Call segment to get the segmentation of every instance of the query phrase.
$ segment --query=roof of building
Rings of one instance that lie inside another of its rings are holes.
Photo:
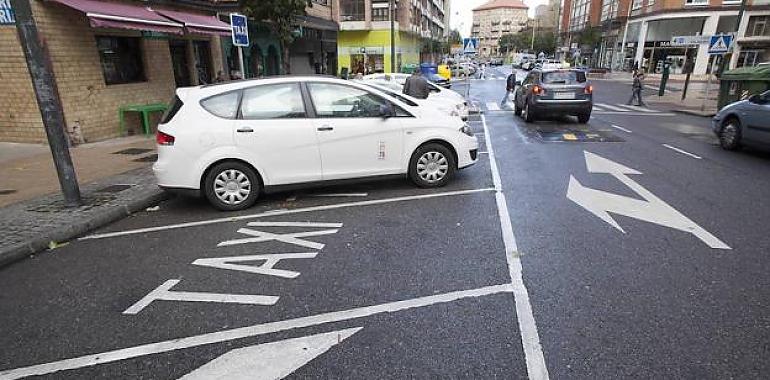
[[[495,9],[500,8],[509,8],[528,9],[529,7],[519,0],[492,0],[480,6],[473,9],[473,11],[478,11]]]

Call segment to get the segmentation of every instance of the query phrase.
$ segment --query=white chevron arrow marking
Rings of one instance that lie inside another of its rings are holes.
[[[731,249],[730,247],[633,180],[627,175],[637,175],[643,173],[615,162],[585,150],[585,158],[588,171],[592,173],[603,173],[612,175],[643,198],[643,200],[632,198],[585,187],[571,175],[566,197],[625,234],[624,229],[613,219],[610,213],[629,217],[664,226],[692,234],[698,238],[710,247],[716,249]]]

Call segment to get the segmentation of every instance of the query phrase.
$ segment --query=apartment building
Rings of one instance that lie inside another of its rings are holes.
[[[362,73],[391,72],[391,28],[389,6],[390,0],[339,0],[338,15],[340,29],[337,48],[340,71],[347,69],[348,73]],[[395,0],[394,20],[396,53],[394,59],[393,71],[400,72],[405,64],[419,64],[421,59],[420,54],[423,42],[433,40],[437,41],[443,39],[447,33],[448,24],[446,23],[450,0]]]
[[[473,14],[472,36],[479,39],[479,47],[478,54],[482,56],[493,56],[498,55],[500,37],[505,34],[516,33],[523,29],[527,26],[528,18],[527,13],[529,8],[524,3],[518,0],[492,0],[472,10]]]
[[[640,67],[649,72],[660,72],[665,61],[672,62],[671,73],[682,73],[688,64],[693,64],[693,74],[708,74],[714,64],[721,64],[721,57],[708,55],[708,42],[686,45],[672,43],[672,37],[701,35],[705,36],[723,33],[733,33],[737,36],[732,52],[724,57],[726,67],[731,68],[754,65],[770,60],[770,27],[766,27],[770,18],[770,0],[748,0],[746,10],[739,24],[738,17],[741,0],[565,0],[561,24],[563,28],[562,39],[573,52],[578,48],[582,57],[590,57],[590,63],[601,66],[620,68]],[[593,46],[579,46],[580,34],[590,30],[601,33],[601,43]],[[625,37],[626,45],[622,46],[627,22],[628,26]]]
[[[120,136],[130,129],[141,133],[141,118],[134,114],[126,115],[126,129],[121,128],[119,110],[121,106],[166,103],[172,98],[175,87],[210,83],[223,66],[221,39],[230,39],[230,26],[214,17],[222,8],[209,1],[164,2],[150,7],[139,1],[53,0],[31,0],[32,12],[55,79],[56,91],[63,108],[66,129],[69,133],[77,129],[85,140],[94,141]],[[24,54],[18,36],[10,3],[2,2],[0,24],[0,126],[0,141],[33,143],[47,141]]]

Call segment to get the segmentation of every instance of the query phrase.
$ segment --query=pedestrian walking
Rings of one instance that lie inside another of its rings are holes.
[[[428,83],[426,79],[421,75],[419,71],[415,70],[412,75],[407,78],[405,83],[403,87],[403,93],[419,99],[427,99],[430,92],[430,88]]]
[[[486,69],[485,64],[482,63],[480,66],[479,71],[479,75],[478,79],[485,79],[485,71]]]
[[[516,82],[516,73],[514,72],[507,77],[506,82],[506,91],[505,95],[501,101],[500,103],[501,107],[503,107],[510,101],[510,97],[511,93],[515,90]]]
[[[626,104],[631,105],[635,97],[637,101],[637,106],[641,106],[646,107],[646,105],[642,99],[642,93],[644,74],[641,72],[635,70],[633,74],[632,92],[631,96]]]

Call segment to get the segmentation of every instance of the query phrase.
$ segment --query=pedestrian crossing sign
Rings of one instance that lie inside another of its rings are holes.
[[[464,38],[463,41],[463,53],[466,54],[475,54],[477,53],[478,43],[478,39],[476,38]]]
[[[733,36],[726,34],[719,35],[713,35],[710,39],[708,53],[713,55],[716,54],[723,54],[727,53],[730,48],[732,42]]]

